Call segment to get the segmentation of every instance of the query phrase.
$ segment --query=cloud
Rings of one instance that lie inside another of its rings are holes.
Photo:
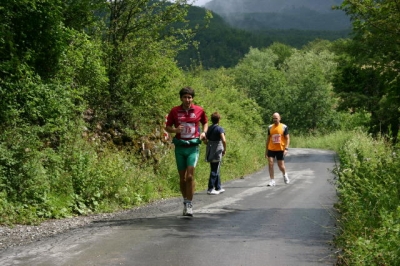
[[[203,6],[207,3],[211,1],[212,0],[193,0],[193,4],[196,6]]]

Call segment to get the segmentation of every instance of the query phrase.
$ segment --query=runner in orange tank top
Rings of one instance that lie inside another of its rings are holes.
[[[289,149],[290,139],[289,133],[287,125],[280,123],[281,118],[279,113],[272,114],[273,124],[269,125],[268,130],[268,134],[266,144],[266,149],[265,156],[268,160],[269,164],[269,169],[270,181],[268,186],[275,186],[274,171],[274,158],[276,158],[278,166],[283,175],[284,183],[288,185],[290,181],[287,174],[284,162],[284,158],[287,153]]]

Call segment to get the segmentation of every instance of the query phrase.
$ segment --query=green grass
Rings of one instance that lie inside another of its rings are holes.
[[[341,148],[344,143],[352,133],[347,132],[343,131],[339,131],[326,135],[320,135],[316,136],[310,135],[301,135],[291,134],[291,148],[312,148],[325,149],[330,150],[337,151]]]

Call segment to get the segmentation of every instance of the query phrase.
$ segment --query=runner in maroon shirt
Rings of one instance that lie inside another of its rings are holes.
[[[182,105],[173,107],[168,115],[165,130],[169,133],[176,133],[173,142],[175,145],[175,154],[178,171],[180,178],[180,188],[184,201],[183,216],[193,216],[192,203],[195,188],[194,175],[195,169],[199,156],[199,145],[205,137],[208,127],[208,119],[202,107],[193,104],[193,100],[195,93],[191,87],[185,87],[179,92]],[[201,123],[203,128],[203,133],[199,133],[199,127]]]

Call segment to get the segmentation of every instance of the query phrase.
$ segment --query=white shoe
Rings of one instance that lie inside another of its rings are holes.
[[[268,184],[267,186],[275,186],[276,185],[274,180],[272,179]]]
[[[191,217],[193,216],[193,212],[192,205],[191,203],[187,203],[186,205],[187,211],[185,216],[191,216]]]
[[[288,174],[286,172],[283,176],[285,185],[286,184],[289,184],[290,182],[289,177],[288,179]]]
[[[186,216],[187,214],[187,205],[188,204],[184,203],[183,214],[181,215]]]
[[[220,191],[218,191],[214,189],[212,189],[212,190],[207,193],[207,194],[212,195],[216,195],[220,194]]]
[[[226,190],[222,188],[219,190],[216,191],[219,192],[220,195],[222,193]]]

